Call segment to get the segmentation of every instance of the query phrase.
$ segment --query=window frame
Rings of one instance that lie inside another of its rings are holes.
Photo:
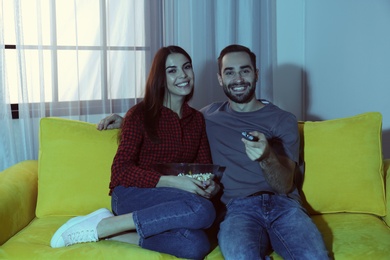
[[[57,45],[56,37],[57,33],[57,26],[53,26],[51,30],[51,45],[33,45],[29,44],[19,45],[8,43],[4,45],[4,51],[17,49],[36,50],[40,49],[45,50],[51,50],[52,64],[52,101],[50,102],[30,102],[26,104],[12,103],[9,104],[11,109],[12,119],[18,119],[21,106],[27,105],[31,117],[54,116],[88,115],[99,114],[105,114],[108,110],[111,113],[121,113],[126,112],[129,108],[142,100],[142,98],[128,98],[116,99],[108,97],[108,53],[110,51],[144,51],[146,56],[146,68],[150,66],[148,58],[153,50],[161,44],[161,35],[157,34],[156,39],[149,39],[150,42],[145,43],[146,46],[107,46],[107,23],[106,0],[99,0],[100,22],[101,37],[100,42],[100,46],[95,46]],[[60,50],[99,50],[101,53],[101,72],[102,76],[101,83],[101,99],[97,100],[60,101],[58,94],[58,67],[57,55]],[[154,6],[149,3],[145,3],[145,8],[151,8],[153,13],[156,13],[156,17],[155,24],[163,24],[159,21],[163,18],[158,11],[161,10],[161,2]],[[56,20],[56,5],[55,1],[50,1],[50,14],[55,22]],[[45,105],[45,114],[42,116],[42,103]],[[56,109],[52,110],[51,107],[55,104]],[[124,102],[129,105],[123,108]],[[146,18],[145,13],[145,22],[150,23]]]

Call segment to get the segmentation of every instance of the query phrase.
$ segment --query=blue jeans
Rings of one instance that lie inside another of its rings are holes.
[[[271,195],[266,194],[258,196],[234,199],[227,204],[227,211],[224,219],[220,226],[218,237],[220,248],[224,258],[228,260],[232,259],[236,260],[243,259],[265,259],[272,249],[284,259],[297,259],[301,260],[306,259],[329,259],[327,251],[321,235],[318,229],[299,202],[284,195]]]
[[[139,245],[143,248],[173,255],[180,258],[201,259],[210,251],[210,244],[207,236],[203,230],[211,226],[216,216],[216,213],[212,203],[208,200],[195,194],[174,188],[142,188],[117,186],[112,193],[112,210],[116,215],[120,215],[132,212],[136,230],[140,238]]]

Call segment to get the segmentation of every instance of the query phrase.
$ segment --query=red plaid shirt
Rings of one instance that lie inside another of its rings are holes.
[[[144,188],[155,187],[159,180],[161,175],[153,169],[153,165],[159,163],[202,163],[207,164],[212,162],[210,150],[205,128],[205,121],[203,115],[198,111],[190,107],[185,102],[182,109],[182,118],[180,119],[176,113],[165,107],[162,108],[157,132],[160,142],[155,144],[150,140],[144,128],[144,114],[142,109],[136,109],[137,106],[132,107],[126,114],[122,127],[122,137],[112,165],[111,171],[110,194],[115,187],[120,185],[126,187],[130,186]]]

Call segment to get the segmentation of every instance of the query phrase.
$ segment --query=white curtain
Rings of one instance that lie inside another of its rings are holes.
[[[225,96],[217,81],[217,59],[221,50],[229,44],[240,44],[248,47],[257,55],[257,65],[260,70],[260,76],[257,89],[257,96],[272,101],[273,97],[272,86],[272,79],[273,35],[272,31],[274,18],[275,1],[269,0],[181,0],[164,0],[164,24],[163,41],[165,45],[176,44],[187,50],[193,59],[196,80],[195,84],[196,88],[193,103],[193,107],[200,108],[214,101],[226,100]]]
[[[155,52],[162,44],[161,38],[154,35],[161,30],[161,2],[153,0],[129,0],[125,1],[109,0],[0,0],[0,72],[0,171],[20,161],[38,158],[39,138],[39,118],[52,116],[67,118],[95,123],[111,113],[123,114],[142,97],[142,90],[151,58]]]
[[[192,55],[196,77],[196,90],[192,105],[198,109],[211,102],[226,99],[216,80],[218,54],[223,47],[233,43],[246,45],[256,53],[261,74],[257,96],[272,100],[272,85],[270,73],[272,54],[272,0],[128,0],[124,1],[112,0],[0,0],[0,171],[20,161],[38,158],[39,140],[39,120],[43,117],[55,116],[96,123],[102,118],[112,113],[123,114],[143,96],[143,89],[150,64],[156,50],[162,46],[173,44],[181,46]]]

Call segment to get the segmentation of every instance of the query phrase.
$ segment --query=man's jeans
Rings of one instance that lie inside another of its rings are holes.
[[[265,259],[267,255],[271,252],[271,248],[277,252],[284,259],[297,259],[301,260],[306,259],[329,259],[321,234],[306,212],[304,208],[295,200],[283,195],[276,195],[262,194],[264,195],[235,199],[231,200],[228,204],[225,219],[221,224],[218,239],[223,256],[228,260],[232,259],[236,260],[243,259],[247,260],[258,259]]]
[[[174,255],[181,258],[201,259],[210,251],[210,244],[204,230],[212,225],[216,215],[213,205],[209,200],[195,194],[174,188],[137,188],[133,187],[125,188],[120,186],[115,188],[112,194],[112,210],[116,215],[120,215],[132,212],[136,230],[140,238],[139,245],[143,248]]]

